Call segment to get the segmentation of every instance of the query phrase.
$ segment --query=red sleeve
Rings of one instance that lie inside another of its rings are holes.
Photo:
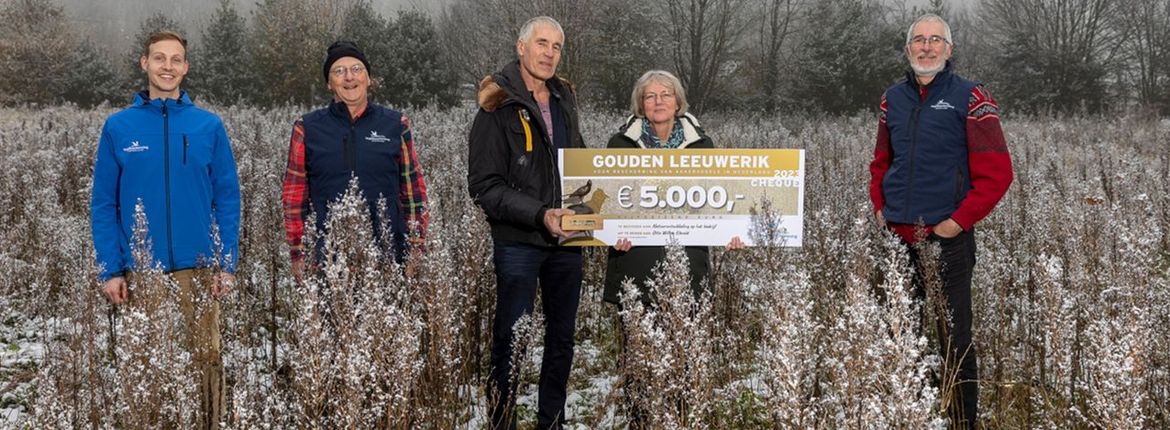
[[[295,122],[293,133],[290,141],[287,166],[282,185],[283,218],[286,235],[286,241],[290,248],[291,257],[293,261],[300,261],[304,255],[302,241],[304,226],[304,215],[308,210],[309,198],[305,162],[304,129],[303,122],[299,119]]]
[[[1012,163],[1000,123],[998,104],[982,86],[978,86],[973,89],[969,102],[969,111],[966,121],[969,166],[972,188],[958,208],[951,216],[963,229],[969,229],[989,214],[1006,193],[1013,179]]]
[[[403,156],[401,170],[402,174],[399,205],[401,212],[405,215],[408,228],[413,223],[417,223],[420,237],[425,237],[429,221],[429,212],[427,206],[427,198],[426,187],[421,168],[416,151],[409,119],[404,114],[402,118],[403,132],[401,136],[402,152]]]
[[[875,211],[880,211],[884,206],[884,199],[882,191],[882,182],[886,173],[889,169],[891,164],[890,137],[886,122],[887,102],[885,94],[883,94],[880,105],[880,111],[878,128],[874,153],[874,157],[869,166],[871,177],[870,187],[869,188],[871,200]]]

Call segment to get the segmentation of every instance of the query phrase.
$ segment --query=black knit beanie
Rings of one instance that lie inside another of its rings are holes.
[[[330,81],[329,80],[330,69],[335,61],[343,57],[352,57],[358,59],[362,63],[369,74],[370,67],[364,54],[357,46],[354,42],[348,41],[336,41],[327,49],[327,55],[323,67],[323,75],[326,82]]]

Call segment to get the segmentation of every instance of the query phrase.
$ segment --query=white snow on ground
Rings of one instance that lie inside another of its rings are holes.
[[[40,340],[40,331],[36,328],[41,325],[28,320],[15,312],[4,297],[0,297],[0,362],[0,429],[19,429],[27,418],[28,402],[35,387],[34,382],[28,375],[44,357],[45,349]]]
[[[23,407],[11,409],[0,409],[0,429],[14,429],[19,428],[26,418]]]
[[[570,422],[566,427],[570,429],[585,430],[596,428],[615,428],[616,423],[624,422],[615,405],[608,406],[599,422],[592,418],[597,411],[595,410],[610,394],[618,378],[615,374],[584,375],[583,370],[574,367],[566,400],[566,419]],[[533,346],[527,362],[530,379],[522,383],[517,399],[517,409],[521,426],[535,424],[538,398],[537,380],[543,352],[543,346]],[[486,426],[488,413],[481,387],[470,386],[463,389],[465,395],[471,395],[476,399],[467,415],[471,417],[462,429],[478,429]],[[602,353],[591,341],[585,340],[575,347],[575,363],[592,362]]]

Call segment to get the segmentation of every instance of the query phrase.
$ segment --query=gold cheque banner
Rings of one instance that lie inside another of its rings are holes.
[[[566,217],[563,227],[580,232],[563,244],[581,246],[609,246],[621,238],[629,239],[634,246],[661,246],[673,241],[686,246],[724,246],[736,235],[749,246],[754,245],[749,234],[752,222],[750,211],[767,198],[781,221],[778,227],[784,246],[800,247],[802,243],[804,170],[804,150],[795,149],[561,149],[559,159],[564,205],[582,215]]]

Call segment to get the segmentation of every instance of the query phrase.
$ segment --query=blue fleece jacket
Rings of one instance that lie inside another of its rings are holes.
[[[217,266],[222,270],[233,272],[237,262],[240,216],[240,189],[231,146],[222,122],[218,116],[193,105],[184,90],[178,99],[149,99],[145,91],[136,95],[133,105],[110,116],[104,125],[96,156],[91,204],[92,233],[102,281],[136,269],[131,251],[136,205],[141,200],[147,222],[152,251],[151,265],[167,272],[191,268]],[[216,249],[212,242],[211,227],[213,220],[218,226],[222,249]]]

